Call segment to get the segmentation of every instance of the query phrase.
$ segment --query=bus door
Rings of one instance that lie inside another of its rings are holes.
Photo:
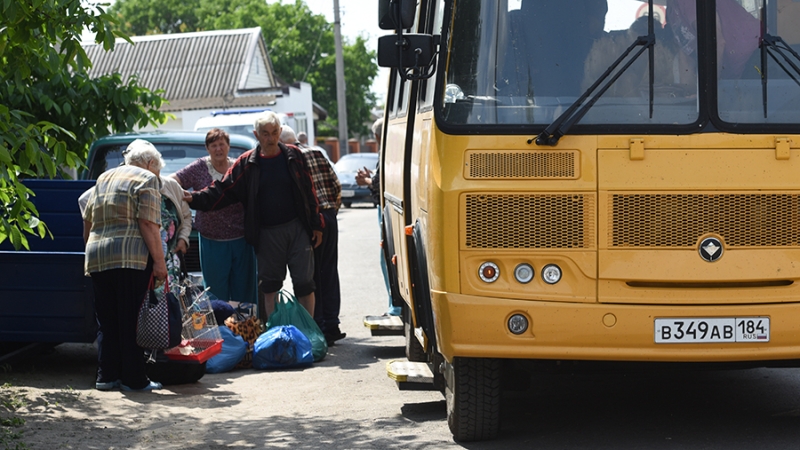
[[[411,211],[409,199],[409,179],[407,167],[409,163],[410,145],[409,134],[413,131],[414,113],[409,114],[411,98],[412,82],[403,80],[394,69],[393,78],[390,88],[390,96],[387,100],[386,119],[384,123],[384,133],[381,178],[384,200],[383,220],[386,224],[383,229],[389,230],[385,239],[391,239],[391,248],[398,257],[393,260],[404,262],[396,265],[391,261],[387,261],[387,266],[395,268],[397,291],[406,301],[410,302],[411,284],[408,265],[408,251],[404,229],[411,223]]]
[[[396,266],[397,282],[399,293],[408,304],[416,301],[412,287],[421,275],[427,278],[428,274],[412,273],[413,270],[427,272],[426,267],[412,268],[414,256],[409,253],[419,250],[414,248],[413,241],[421,240],[419,232],[427,232],[426,222],[428,209],[426,193],[431,179],[430,156],[434,150],[433,127],[433,104],[435,88],[434,78],[405,79],[396,68],[393,72],[393,82],[390,88],[390,97],[387,101],[387,129],[385,133],[384,159],[384,210],[391,223],[393,249],[401,263]],[[422,0],[416,7],[415,28],[417,32],[431,34],[433,29],[441,29],[444,0]],[[418,223],[422,224],[416,236],[407,236],[404,228]],[[416,304],[408,317],[419,327],[416,311],[424,305]],[[432,332],[430,322],[427,332]]]

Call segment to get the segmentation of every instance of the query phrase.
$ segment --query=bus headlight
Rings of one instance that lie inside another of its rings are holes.
[[[514,271],[514,276],[517,281],[522,284],[526,284],[530,282],[534,277],[534,271],[533,267],[529,264],[525,263],[520,263],[522,264],[517,265]]]
[[[547,264],[542,270],[542,279],[548,284],[555,284],[559,282],[562,276],[562,272],[559,266],[552,264]]]
[[[508,323],[508,328],[510,332],[516,335],[522,334],[527,330],[529,325],[528,320],[524,315],[520,314],[514,314],[509,318]]]
[[[479,276],[484,282],[491,283],[498,279],[500,274],[498,266],[492,262],[485,262],[480,266],[479,271]]]

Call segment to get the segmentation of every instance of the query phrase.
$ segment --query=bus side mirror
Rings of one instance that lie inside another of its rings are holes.
[[[429,66],[433,59],[435,47],[435,40],[434,36],[425,34],[403,34],[402,37],[395,35],[384,36],[379,38],[378,47],[378,65],[381,67],[404,68],[423,68]]]
[[[384,30],[388,30],[407,29],[412,27],[416,12],[416,0],[379,0],[379,27]],[[395,20],[396,10],[399,7],[400,13],[400,24]]]

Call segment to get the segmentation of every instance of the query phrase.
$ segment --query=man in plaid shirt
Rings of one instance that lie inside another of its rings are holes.
[[[320,213],[324,219],[325,227],[323,231],[322,244],[314,249],[315,267],[314,279],[316,286],[315,296],[316,300],[314,318],[325,336],[329,346],[346,336],[339,328],[339,316],[341,301],[340,285],[338,271],[338,233],[337,212],[341,205],[341,184],[328,159],[320,148],[301,145],[298,141],[294,131],[289,126],[283,125],[280,140],[287,145],[294,145],[300,148],[311,176],[318,199]]]

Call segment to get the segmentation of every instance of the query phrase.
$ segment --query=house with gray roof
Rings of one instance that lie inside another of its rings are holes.
[[[286,84],[275,74],[260,27],[245,29],[225,30],[132,37],[133,45],[122,39],[117,40],[113,51],[107,52],[98,44],[84,44],[84,48],[93,65],[89,76],[98,76],[119,72],[124,80],[133,75],[137,76],[141,85],[153,90],[164,90],[163,95],[168,102],[160,109],[176,116],[159,129],[192,130],[198,119],[218,112],[247,111],[266,109],[291,115],[296,119],[298,131],[307,131],[310,140],[314,138],[314,120],[325,120],[327,113],[313,102],[311,86],[307,83]]]

